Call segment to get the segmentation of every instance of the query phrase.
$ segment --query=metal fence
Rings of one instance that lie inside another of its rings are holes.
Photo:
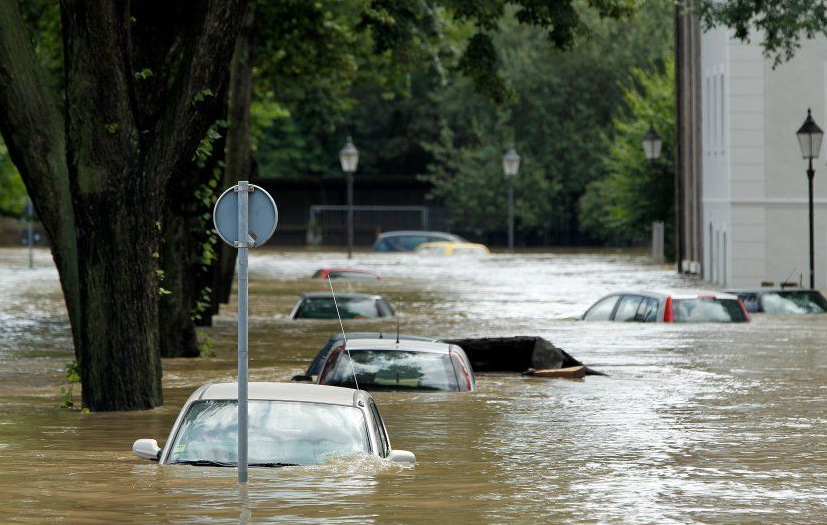
[[[370,205],[354,205],[354,243],[363,245],[372,243],[379,232],[395,230],[428,230],[434,227],[432,210],[425,206],[392,206]],[[310,205],[307,238],[308,244],[342,244],[346,242],[347,219],[348,206],[344,205]]]

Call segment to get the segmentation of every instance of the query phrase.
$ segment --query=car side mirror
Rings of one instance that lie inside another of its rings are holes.
[[[392,450],[387,457],[387,459],[395,463],[408,463],[413,464],[417,461],[415,455],[411,452],[403,450]]]
[[[305,375],[301,374],[303,375],[294,375],[291,379],[291,381],[296,382],[307,382],[314,383],[315,381],[312,375]]]
[[[159,461],[161,450],[156,440],[154,439],[137,439],[133,445],[133,453],[139,457],[154,461]]]

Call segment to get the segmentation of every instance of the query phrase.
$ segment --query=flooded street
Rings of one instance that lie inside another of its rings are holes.
[[[401,332],[447,338],[519,335],[542,336],[591,367],[610,375],[577,381],[540,379],[508,374],[480,374],[475,394],[375,393],[394,447],[415,452],[418,463],[411,469],[370,460],[303,468],[251,469],[248,490],[240,493],[234,469],[160,466],[133,456],[130,448],[136,438],[156,438],[162,446],[186,396],[204,382],[235,380],[235,304],[228,305],[203,334],[214,342],[214,356],[164,361],[165,406],[153,411],[85,414],[62,407],[67,365],[74,357],[56,272],[47,251],[38,251],[31,271],[25,250],[1,249],[0,264],[0,522],[171,523],[304,522],[355,523],[423,522],[450,523],[511,523],[590,522],[644,523],[823,522],[827,505],[827,316],[753,316],[753,323],[725,325],[587,323],[573,320],[602,295],[621,289],[704,286],[638,255],[613,252],[558,252],[462,258],[356,253],[350,264],[342,253],[252,250],[250,257],[250,380],[283,381],[301,372],[338,326],[338,321],[290,321],[287,316],[301,292],[327,290],[327,282],[308,278],[320,266],[352,266],[380,271],[382,281],[334,281],[337,291],[381,292],[400,314]],[[395,330],[396,320],[345,321],[346,330]]]

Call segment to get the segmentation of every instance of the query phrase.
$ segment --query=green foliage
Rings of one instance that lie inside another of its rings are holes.
[[[524,160],[515,181],[515,217],[518,237],[532,236],[559,243],[569,243],[579,236],[577,204],[589,183],[602,177],[599,160],[607,147],[602,138],[614,118],[623,108],[623,86],[630,83],[629,71],[636,67],[646,71],[658,69],[657,61],[670,49],[672,41],[672,5],[666,0],[649,0],[634,16],[620,21],[602,20],[595,14],[582,13],[582,21],[590,28],[590,38],[576,42],[571,50],[563,52],[548,47],[545,32],[519,24],[512,16],[501,20],[501,34],[495,41],[504,73],[517,98],[502,106],[493,105],[488,97],[479,95],[471,81],[456,80],[430,94],[438,135],[432,138],[422,134],[420,139],[432,157],[426,177],[434,186],[432,197],[450,207],[460,227],[472,229],[505,228],[507,189],[501,166],[501,157],[512,143]]]
[[[804,0],[763,0],[759,2],[746,0],[739,0],[724,2],[717,0],[699,0],[693,2],[683,1],[692,4],[696,3],[701,15],[708,26],[724,25],[733,29],[736,38],[746,41],[750,40],[750,30],[755,30],[761,38],[761,43],[767,56],[774,58],[775,64],[791,59],[800,47],[802,39],[814,39],[818,34],[827,35],[827,5],[824,1]]]
[[[80,383],[80,369],[77,361],[72,361],[66,365],[65,369],[66,373],[66,378],[67,386],[61,387],[60,391],[63,396],[63,407],[68,408],[75,408],[73,394],[74,385]]]
[[[581,200],[581,226],[595,236],[613,243],[645,243],[651,237],[651,222],[664,219],[668,236],[673,229],[674,183],[675,100],[674,89],[674,66],[672,60],[663,60],[663,71],[655,72],[636,69],[632,72],[634,81],[624,87],[624,103],[627,111],[615,118],[611,132],[603,138],[607,151],[602,161],[605,177],[590,184],[586,193]],[[652,163],[645,159],[641,140],[651,124],[664,140],[660,158]]]
[[[25,209],[27,197],[27,192],[20,176],[10,158],[4,142],[0,138],[0,216],[5,216],[19,218],[23,213]]]
[[[216,357],[215,347],[214,342],[208,335],[203,334],[199,332],[197,335],[198,341],[198,347],[199,353],[201,357],[208,357],[212,358]]]

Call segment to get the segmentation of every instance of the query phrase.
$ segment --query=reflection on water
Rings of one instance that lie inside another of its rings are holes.
[[[251,380],[286,380],[302,371],[338,325],[336,321],[292,321],[286,318],[300,292],[326,290],[326,282],[308,277],[321,266],[354,266],[381,271],[382,281],[334,281],[337,291],[381,293],[401,312],[401,331],[432,336],[535,335],[543,336],[608,376],[575,381],[549,380],[505,374],[480,374],[475,394],[380,392],[376,396],[395,447],[414,451],[419,463],[410,469],[370,459],[304,468],[251,469],[247,492],[239,490],[234,469],[163,467],[133,457],[130,444],[139,437],[153,437],[163,443],[181,404],[203,382],[232,380],[235,375],[235,305],[228,305],[207,333],[216,343],[216,357],[164,361],[165,406],[152,411],[86,415],[58,408],[65,367],[73,353],[55,271],[46,252],[37,252],[36,269],[28,270],[25,250],[0,250],[0,490],[0,521],[151,522],[459,522],[820,522],[827,511],[827,417],[823,408],[827,399],[827,316],[754,316],[754,323],[689,325],[586,323],[572,320],[605,293],[626,288],[696,287],[700,284],[634,256],[614,253],[539,253],[456,259],[399,254],[357,254],[350,265],[339,253],[253,251],[250,262]],[[395,320],[346,321],[350,330],[395,330]]]

